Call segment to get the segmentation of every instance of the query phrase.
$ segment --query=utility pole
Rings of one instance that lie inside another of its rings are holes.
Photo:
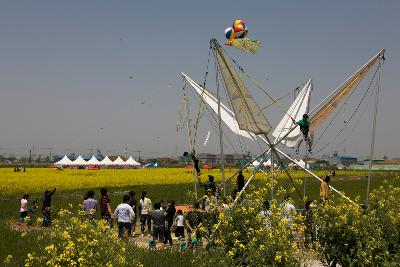
[[[52,161],[52,152],[53,148],[51,147],[48,148],[49,152],[49,160]]]

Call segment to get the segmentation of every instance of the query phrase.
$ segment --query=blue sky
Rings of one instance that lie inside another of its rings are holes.
[[[315,106],[352,73],[382,48],[387,48],[386,61],[383,71],[376,146],[377,155],[400,156],[398,141],[399,123],[398,115],[400,94],[398,84],[399,65],[400,20],[398,15],[400,1],[256,1],[249,3],[224,1],[4,1],[0,10],[0,153],[26,154],[32,145],[41,148],[53,147],[56,153],[86,153],[97,148],[108,154],[125,152],[125,146],[133,156],[139,149],[149,156],[160,155],[172,156],[188,150],[186,131],[175,131],[182,100],[182,82],[178,72],[183,71],[199,82],[203,81],[211,36],[224,42],[224,30],[237,18],[245,20],[250,30],[250,37],[261,40],[262,45],[257,55],[249,55],[226,47],[229,54],[240,62],[275,98],[302,84],[308,78],[313,78],[314,88],[311,106]],[[325,153],[338,150],[345,154],[368,155],[372,121],[368,108],[365,115],[343,146],[337,147],[333,144]],[[207,132],[210,128],[212,132],[208,146],[198,148],[203,152],[218,152],[217,134],[203,119],[200,125],[198,144],[202,143]],[[276,109],[266,113],[275,126],[282,114]],[[258,102],[262,106],[268,101],[254,91]],[[208,85],[215,89],[215,77],[210,73]],[[246,148],[256,153],[259,147],[247,143]],[[353,107],[349,104],[343,117],[349,116]],[[360,96],[368,82],[360,86]],[[289,106],[290,97],[281,104]],[[234,152],[228,146],[227,151]]]

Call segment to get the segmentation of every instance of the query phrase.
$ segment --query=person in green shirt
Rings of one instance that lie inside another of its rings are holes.
[[[302,119],[295,123],[300,126],[300,131],[302,132],[304,139],[308,145],[308,150],[311,154],[312,152],[312,148],[311,150],[312,144],[312,140],[309,135],[309,131],[310,123],[308,119],[308,115],[306,114],[304,114]],[[296,148],[296,152],[298,155],[300,145],[303,139],[303,138],[300,137],[297,143]]]
[[[205,195],[207,195],[207,190],[210,189],[213,193],[213,195],[216,191],[216,183],[214,181],[214,176],[210,175],[208,175],[208,181],[206,182],[202,182],[200,178],[201,177],[198,177],[199,185],[205,189]]]

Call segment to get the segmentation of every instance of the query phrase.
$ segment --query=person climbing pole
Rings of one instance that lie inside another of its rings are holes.
[[[195,153],[195,152],[192,153],[192,158],[194,165],[194,167],[196,171],[196,175],[199,176],[201,175],[201,171],[199,167],[199,160],[196,158]]]
[[[304,114],[302,119],[297,122],[296,123],[293,119],[294,123],[295,123],[300,126],[300,131],[302,132],[303,136],[303,138],[301,137],[299,137],[299,139],[296,145],[296,152],[298,155],[299,151],[299,148],[302,141],[304,139],[308,145],[308,152],[311,153],[312,153],[312,148],[311,150],[312,144],[312,140],[310,136],[309,135],[309,131],[310,123],[308,119],[308,114]]]

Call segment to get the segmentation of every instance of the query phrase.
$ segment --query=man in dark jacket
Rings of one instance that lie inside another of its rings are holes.
[[[42,211],[43,217],[42,226],[50,226],[51,224],[51,198],[54,193],[55,193],[56,189],[55,187],[53,190],[53,191],[46,190],[44,194],[43,201]]]
[[[128,203],[132,208],[135,214],[135,216],[133,220],[132,219],[132,224],[133,234],[135,234],[136,221],[138,216],[137,213],[137,200],[135,196],[135,192],[134,191],[130,191],[129,194],[130,198],[128,202]]]
[[[237,177],[237,181],[238,191],[240,192],[243,188],[245,184],[245,179],[243,173],[242,175],[242,171],[239,171],[239,173]]]

